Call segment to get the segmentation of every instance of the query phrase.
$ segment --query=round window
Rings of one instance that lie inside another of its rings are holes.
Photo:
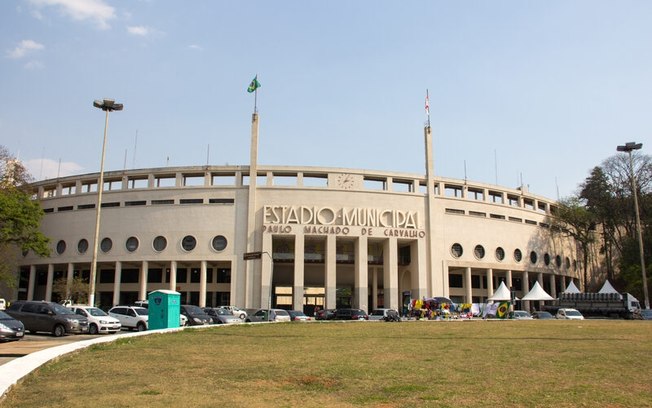
[[[481,259],[484,258],[485,254],[485,250],[483,246],[481,245],[476,245],[474,249],[474,254],[477,259]]]
[[[562,261],[561,256],[557,255],[555,258],[555,264],[558,268],[561,267],[562,263]]]
[[[458,258],[462,256],[463,252],[463,248],[460,243],[456,243],[452,245],[451,250],[452,255],[454,258]]]
[[[196,246],[196,238],[190,235],[188,235],[183,238],[181,245],[182,243],[182,248],[186,251],[192,251]]]
[[[85,239],[80,239],[78,243],[77,249],[80,254],[85,254],[88,249],[88,245],[89,247],[88,241]]]
[[[59,255],[64,253],[66,249],[66,242],[63,240],[61,240],[57,242],[56,249],[58,255],[59,253]]]
[[[139,245],[139,242],[137,238],[132,236],[133,237],[128,238],[126,242],[126,248],[129,252],[133,252],[138,249]]]
[[[158,236],[154,239],[153,243],[153,247],[155,251],[160,252],[166,249],[167,245],[167,239],[163,236]]]
[[[214,250],[219,251],[223,251],[227,246],[227,240],[224,236],[220,235],[213,237],[212,244],[212,246]]]
[[[547,266],[549,266],[551,261],[551,258],[549,254],[547,253],[545,253],[544,256],[544,264]]]
[[[501,247],[497,247],[495,253],[496,259],[500,261],[503,261],[505,257],[505,252],[503,248]]]
[[[570,269],[571,265],[571,262],[569,257],[567,257],[565,258],[566,264],[566,268],[569,269]]]
[[[532,264],[536,264],[538,259],[538,256],[536,252],[535,251],[531,251],[530,256],[530,261]]]
[[[522,253],[520,249],[515,249],[514,252],[514,260],[517,262],[521,262],[522,258]]]
[[[102,240],[100,246],[101,250],[106,253],[107,252],[109,252],[112,248],[112,241],[111,239],[107,237]]]

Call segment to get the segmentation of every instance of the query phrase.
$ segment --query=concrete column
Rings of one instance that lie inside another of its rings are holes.
[[[378,308],[378,273],[377,269],[378,268],[372,267],[371,271],[372,281],[372,310]]]
[[[472,271],[470,267],[466,267],[465,270],[464,279],[464,283],[465,293],[466,303],[472,303]]]
[[[537,275],[537,280],[539,284],[542,288],[544,287],[543,284],[543,273],[539,272]]]
[[[510,291],[513,285],[512,272],[511,270],[507,270],[506,273],[506,279],[505,283],[509,290],[510,288]]]
[[[567,287],[567,283],[566,276],[561,275],[563,276],[561,276],[562,282],[562,293]]]
[[[171,261],[170,264],[170,270],[169,289],[175,291],[176,291],[176,287],[177,281],[176,283],[177,273],[177,262],[175,261]]]
[[[139,300],[143,300],[147,299],[148,267],[148,261],[142,261],[140,269],[139,280]],[[116,263],[116,271],[117,269],[117,261]]]
[[[360,236],[355,243],[354,255],[355,259],[354,270],[355,268],[353,307],[365,310],[365,311],[370,312],[368,302],[368,243],[367,236]]]
[[[325,308],[330,309],[336,308],[336,237],[333,235],[328,235],[326,238],[325,280],[325,289],[326,293],[325,300]]]
[[[550,274],[549,277],[549,281],[551,289],[550,295],[554,298],[557,298],[556,281],[556,277],[554,274]]]
[[[524,272],[523,270],[522,285],[522,293],[521,297],[525,295],[529,292],[530,288],[529,283],[529,274],[527,270],[525,270]],[[528,301],[522,301],[522,306],[524,310],[529,310],[530,308],[530,302]]]
[[[206,294],[207,282],[207,262],[203,259],[200,264],[200,278],[199,301],[199,307],[206,307],[206,298],[207,292]]]
[[[46,286],[45,301],[51,301],[52,297],[53,280],[54,270],[54,264],[48,264],[47,281]]]
[[[28,285],[27,300],[34,300],[34,291],[36,279],[36,266],[34,265],[30,265],[30,268]]]
[[[487,288],[487,298],[491,297],[492,296],[494,292],[493,277],[493,269],[489,268],[486,273]]]
[[[67,266],[66,287],[66,297],[68,298],[70,297],[73,278],[74,276],[74,264],[70,262]]]
[[[383,289],[384,293],[384,307],[399,310],[398,281],[398,256],[397,241],[395,237],[390,237],[383,242],[383,279],[384,285]]]
[[[411,298],[418,298],[420,299],[427,296],[427,276],[428,272],[427,263],[428,260],[427,255],[427,243],[426,239],[419,239],[412,242],[410,246],[411,256],[411,263],[415,266],[410,269],[411,275]],[[402,297],[399,301],[402,302]]]
[[[113,291],[113,306],[120,305],[121,285],[121,262],[117,261],[115,264],[114,282]],[[145,300],[141,296],[140,300]]]
[[[305,263],[304,259],[305,253],[305,243],[304,236],[298,233],[295,237],[295,243],[294,256],[295,260],[294,265],[293,290],[293,309],[296,310],[303,311],[303,304],[305,280],[304,271]]]

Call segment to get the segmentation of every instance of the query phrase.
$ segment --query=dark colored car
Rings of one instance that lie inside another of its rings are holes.
[[[369,318],[367,314],[363,310],[359,309],[343,308],[345,309],[337,309],[335,315],[334,319],[339,320],[368,320]]]
[[[221,308],[215,308],[207,307],[202,309],[203,311],[211,317],[213,324],[238,324],[244,322],[238,317],[233,315],[231,311]]]
[[[53,302],[37,301],[15,301],[5,312],[23,323],[25,329],[31,333],[42,332],[47,332],[51,333],[56,337],[60,337],[67,333],[87,333],[89,329],[88,320],[84,317],[76,314],[69,309],[63,306]]]
[[[312,319],[308,316],[302,311],[292,310],[288,310],[288,314],[290,315],[290,320],[293,321],[308,321]]]
[[[551,319],[555,319],[555,316],[554,316],[550,313],[546,311],[536,311],[532,313],[533,320],[534,319],[547,320]]]
[[[23,338],[25,329],[23,323],[4,312],[0,310],[0,342],[13,341],[19,340]]]
[[[315,315],[315,319],[318,320],[331,320],[335,318],[336,313],[336,309],[322,309],[318,311],[317,311]]]
[[[201,325],[208,325],[212,323],[212,318],[205,312],[197,306],[193,305],[180,305],[180,313],[186,316],[188,320],[187,324],[190,326]]]

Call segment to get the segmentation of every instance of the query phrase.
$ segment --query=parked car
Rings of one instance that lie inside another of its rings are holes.
[[[2,311],[6,309],[7,305],[6,299],[0,298],[0,311]]]
[[[315,320],[331,320],[335,318],[336,310],[337,309],[321,309],[316,312],[315,316]]]
[[[15,341],[19,340],[23,338],[25,329],[23,323],[9,315],[3,311],[0,311],[0,342]]]
[[[228,306],[218,306],[221,308],[225,309],[229,311],[235,316],[239,317],[240,319],[245,320],[248,314],[246,310],[242,309],[239,308],[235,306],[230,305]]]
[[[243,322],[239,317],[235,316],[229,311],[225,309],[221,308],[212,308],[208,307],[203,309],[204,312],[211,317],[212,323],[217,324],[238,324]]]
[[[382,308],[378,308],[380,309],[375,309],[369,314],[368,319],[369,320],[383,320],[387,317],[389,312],[393,310],[394,309]]]
[[[293,321],[307,321],[312,320],[311,317],[307,316],[303,311],[289,310],[288,313],[290,316],[290,320]]]
[[[36,301],[15,301],[5,312],[23,323],[25,329],[31,333],[42,332],[47,332],[51,333],[56,337],[60,337],[67,333],[74,333],[76,334],[88,332],[88,320],[84,317],[75,314],[69,309],[54,302]]]
[[[281,309],[259,309],[252,315],[248,315],[245,320],[247,322],[263,322],[267,321],[286,322],[290,322],[290,317],[289,313],[285,310]]]
[[[200,308],[194,305],[180,305],[180,313],[188,318],[188,326],[203,325],[208,325],[212,323],[211,317],[207,314]]]
[[[107,333],[115,333],[121,330],[121,323],[117,318],[110,316],[100,308],[83,305],[74,305],[69,307],[70,310],[79,315],[87,318],[89,322],[88,331],[89,334]]]
[[[652,320],[652,309],[642,309],[640,313],[641,319],[646,320]]]
[[[120,322],[123,328],[131,329],[135,329],[139,331],[143,331],[148,329],[148,309],[137,306],[115,306],[109,310],[108,314],[113,317],[117,318]]]
[[[369,318],[367,314],[361,309],[344,308],[342,309],[337,309],[335,315],[334,319],[339,320],[368,320]]]
[[[546,311],[536,311],[532,313],[533,320],[534,319],[547,320],[551,319],[555,319],[555,316],[554,316],[550,313]]]
[[[529,312],[522,310],[515,310],[511,312],[509,312],[508,317],[509,319],[522,320],[532,320],[533,318],[530,314]]]
[[[561,308],[557,310],[556,318],[558,319],[577,320],[582,320],[585,318],[584,317],[578,310],[570,308]]]

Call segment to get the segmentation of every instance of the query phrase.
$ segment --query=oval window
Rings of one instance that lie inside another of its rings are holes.
[[[522,253],[520,249],[515,249],[514,252],[514,258],[516,262],[521,262],[522,258]]]
[[[496,259],[500,261],[503,261],[505,257],[505,252],[503,248],[501,247],[497,247],[495,253]]]
[[[137,238],[132,236],[133,237],[128,238],[126,242],[126,248],[129,252],[133,252],[138,249],[139,245],[139,242]]]
[[[158,236],[154,239],[153,243],[153,247],[155,251],[160,252],[166,249],[167,245],[167,239],[163,236]]]
[[[224,236],[220,235],[213,237],[212,244],[212,246],[214,250],[219,251],[223,251],[227,246],[227,240]]]
[[[87,250],[89,245],[87,240],[85,239],[80,239],[77,247],[79,253],[82,254],[86,253]]]
[[[451,253],[454,258],[458,258],[462,256],[463,252],[463,248],[460,243],[456,243],[452,245],[451,249]]]
[[[102,240],[100,246],[101,250],[106,253],[107,252],[109,252],[112,248],[112,241],[111,239],[107,237]]]
[[[190,235],[188,235],[183,238],[181,245],[182,243],[182,248],[186,251],[192,251],[196,246],[196,238]]]
[[[61,240],[57,242],[56,248],[57,254],[61,255],[62,254],[65,252],[66,248],[66,242],[63,240]]]
[[[474,249],[474,254],[477,259],[481,259],[484,258],[485,254],[485,250],[483,246],[481,245],[476,245]]]

